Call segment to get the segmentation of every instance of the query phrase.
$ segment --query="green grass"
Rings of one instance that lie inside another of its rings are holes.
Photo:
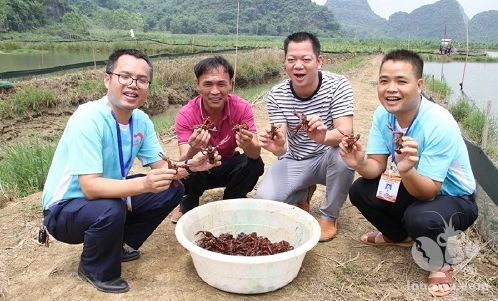
[[[43,107],[51,107],[55,105],[56,101],[56,93],[54,90],[42,89],[30,86],[28,86],[21,90],[16,91],[13,95],[8,101],[4,101],[0,102],[0,116],[22,115],[29,111],[36,111]]]
[[[239,96],[249,101],[249,102],[253,102],[257,100],[258,98],[262,97],[276,84],[282,80],[278,79],[277,79],[264,84],[252,87],[243,88],[235,90],[234,92]]]
[[[366,58],[365,56],[361,55],[357,56],[356,56],[350,60],[347,61],[339,66],[334,67],[329,70],[330,71],[334,73],[341,74],[343,74],[348,71],[354,69],[358,67],[363,63]]]
[[[465,135],[476,144],[480,146],[482,144],[484,127],[486,116],[486,112],[480,109],[468,100],[462,97],[449,107],[449,110],[461,126],[464,134]],[[492,160],[496,160],[498,157],[498,119],[495,117],[491,117],[489,121],[487,143],[485,152]]]
[[[436,99],[448,99],[450,96],[452,92],[450,86],[439,80],[434,78],[433,76],[424,74],[424,77],[425,87],[427,91],[430,96]]]
[[[459,98],[456,103],[455,103],[449,107],[449,110],[452,114],[453,115],[457,122],[463,121],[467,116],[469,116],[473,109],[471,103],[467,101],[463,98]]]
[[[11,144],[4,147],[2,153],[2,158],[0,161],[0,207],[7,201],[16,198],[23,197],[42,190],[44,185],[56,146],[55,142],[49,142],[36,138],[31,138],[25,141]]]
[[[162,114],[151,117],[151,121],[153,122],[154,126],[156,132],[160,132],[165,130],[169,131],[173,129],[174,127],[175,119],[178,109],[174,109],[176,110],[170,110],[164,114]]]

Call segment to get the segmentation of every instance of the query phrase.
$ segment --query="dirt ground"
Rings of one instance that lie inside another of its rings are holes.
[[[175,225],[166,219],[140,249],[142,256],[139,260],[123,264],[122,276],[127,280],[131,288],[128,293],[115,295],[100,292],[78,278],[77,269],[82,246],[65,244],[51,239],[50,247],[39,246],[36,239],[40,221],[40,192],[25,198],[9,202],[0,212],[0,300],[140,300],[272,300],[430,300],[434,298],[426,290],[427,272],[419,268],[414,261],[409,248],[366,246],[359,241],[359,236],[373,228],[348,201],[344,204],[339,222],[339,235],[330,242],[320,243],[307,253],[298,276],[289,284],[277,291],[258,295],[240,295],[228,293],[209,286],[197,274],[188,251],[179,244],[174,233]],[[481,245],[478,255],[455,275],[456,290],[444,300],[498,300],[498,288],[496,282],[498,275],[498,257],[487,249],[475,231],[466,231],[467,237]],[[353,86],[355,101],[355,132],[362,135],[361,140],[366,143],[374,109],[378,106],[375,88],[376,77],[381,56],[376,55],[368,58],[361,67],[346,74]],[[261,100],[254,103],[257,124],[260,129],[267,125],[266,104]],[[311,214],[318,218],[318,209],[325,196],[324,187],[319,185],[312,199]],[[176,140],[171,139],[163,143],[166,153],[173,157],[178,155]],[[222,195],[221,190],[213,190],[205,193],[200,202],[218,201]],[[55,127],[64,125],[68,115],[63,117],[49,116],[50,125]],[[263,150],[263,159],[268,167],[276,158],[271,154]],[[133,171],[141,171],[136,164]]]

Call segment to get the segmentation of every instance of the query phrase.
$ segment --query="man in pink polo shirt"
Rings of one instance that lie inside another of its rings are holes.
[[[232,87],[234,69],[228,61],[220,56],[214,56],[201,61],[193,68],[196,76],[196,86],[200,94],[188,102],[178,113],[176,117],[175,128],[178,140],[180,155],[180,160],[186,160],[192,157],[200,151],[206,153],[212,147],[216,148],[222,159],[222,164],[209,170],[209,172],[191,172],[189,177],[183,180],[185,187],[185,196],[182,202],[172,213],[171,220],[175,223],[183,214],[199,205],[199,199],[206,190],[219,187],[225,187],[223,199],[244,198],[253,188],[264,171],[264,164],[260,156],[261,149],[257,137],[253,111],[250,103],[236,95],[228,94]],[[238,147],[243,153],[236,150]]]

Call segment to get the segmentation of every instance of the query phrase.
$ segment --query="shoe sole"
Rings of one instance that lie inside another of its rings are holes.
[[[367,238],[370,233],[374,233],[372,232],[364,234],[360,237],[360,241],[365,244],[367,245],[374,246],[395,246],[408,248],[413,246],[414,241],[398,242],[382,242],[378,243],[372,242],[368,242],[367,240],[363,240],[363,237]]]
[[[327,242],[332,240],[336,237],[335,236],[331,238],[321,239],[320,237],[319,242]]]
[[[361,242],[367,245],[374,246],[395,246],[408,248],[413,246],[413,242],[408,242],[390,243],[372,243],[366,242],[362,240],[361,241]]]

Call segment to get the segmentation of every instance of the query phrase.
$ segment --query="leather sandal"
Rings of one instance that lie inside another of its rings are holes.
[[[440,297],[448,295],[452,291],[453,287],[453,276],[452,274],[453,270],[451,266],[444,271],[440,270],[434,272],[430,272],[428,279],[428,290],[433,296]],[[435,287],[437,290],[432,289]]]
[[[409,240],[400,242],[395,242],[391,240],[387,237],[383,235],[380,231],[375,231],[368,233],[361,236],[360,240],[364,243],[368,245],[383,246],[390,246],[411,247],[413,244],[413,240]],[[382,238],[382,240],[380,239],[378,238]]]
[[[181,212],[180,205],[179,205],[172,211],[171,215],[171,219],[170,217],[172,223],[177,223],[179,219],[183,216],[183,213]]]

